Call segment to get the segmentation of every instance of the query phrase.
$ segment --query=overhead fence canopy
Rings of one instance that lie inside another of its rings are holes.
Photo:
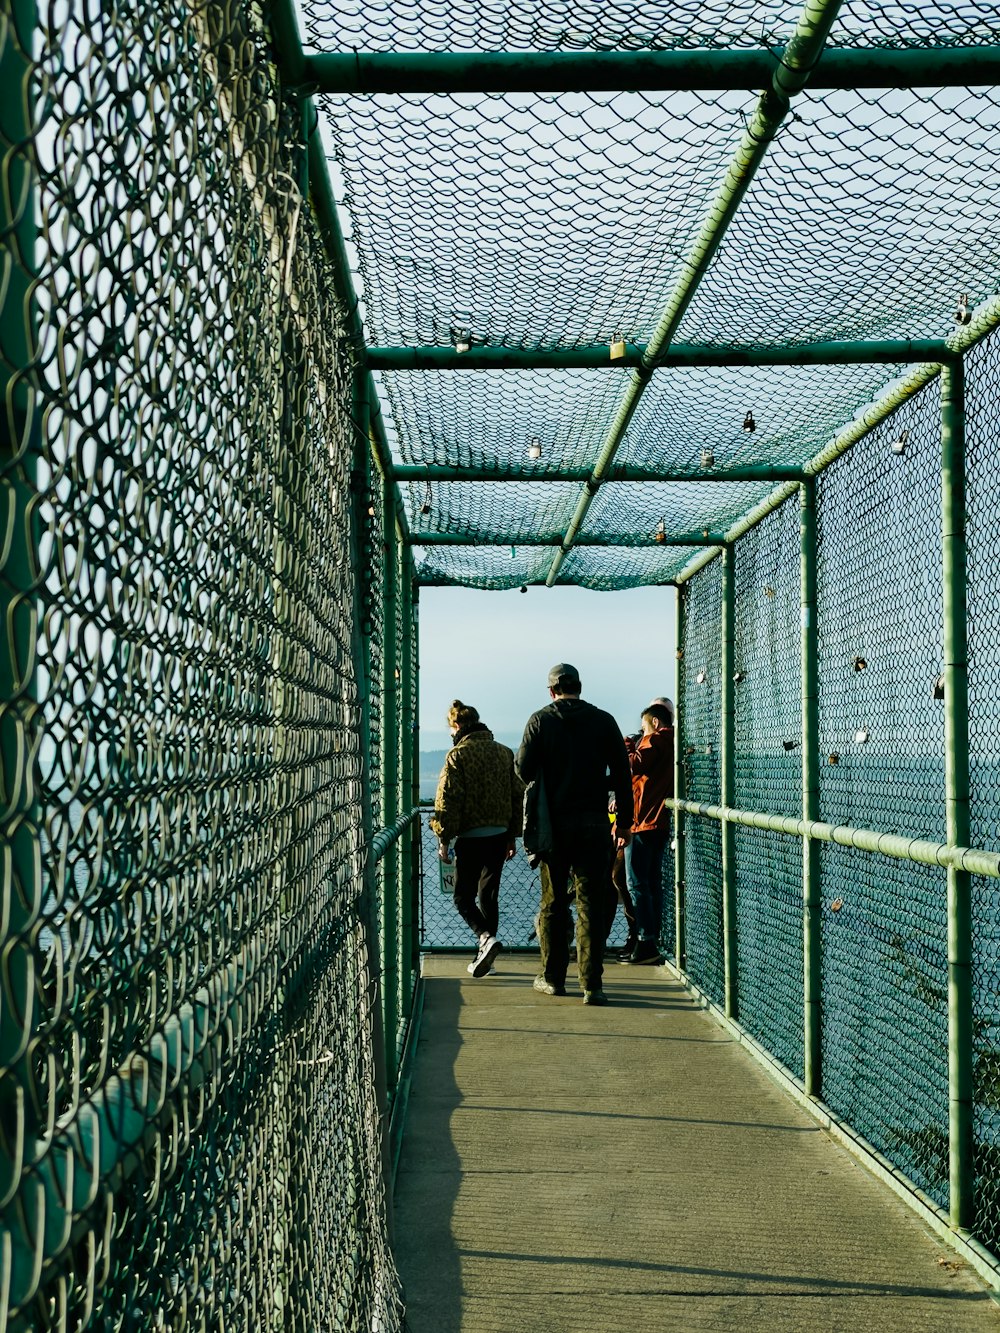
[[[569,13],[546,5],[439,4],[360,9],[302,0],[304,42],[289,52],[296,79],[312,93],[356,280],[364,340],[415,550],[418,580],[495,587],[564,581],[605,588],[674,581],[691,559],[691,533],[717,537],[765,499],[766,488],[817,457],[919,368],[930,378],[956,348],[997,321],[998,259],[989,239],[998,179],[1000,45],[988,4],[885,6],[860,4],[653,6],[575,5]],[[541,533],[560,537],[550,556],[508,550]],[[761,479],[727,475],[748,465],[765,470]],[[640,475],[612,485],[618,466]],[[586,473],[576,486],[562,482],[572,468]]]

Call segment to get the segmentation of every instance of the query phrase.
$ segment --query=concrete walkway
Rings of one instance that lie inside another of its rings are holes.
[[[583,1006],[574,982],[566,999],[541,996],[530,989],[536,963],[499,957],[498,975],[476,982],[465,972],[465,957],[426,961],[425,1002],[396,1189],[396,1253],[405,1287],[409,1333],[685,1333],[702,1330],[906,1331],[1000,1330],[1000,1311],[978,1278],[901,1203],[821,1130],[666,973],[610,965],[606,984],[614,1003],[602,1009]]]

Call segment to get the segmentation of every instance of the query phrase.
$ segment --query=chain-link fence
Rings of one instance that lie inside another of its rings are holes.
[[[450,889],[443,883],[437,851],[437,841],[428,824],[430,808],[423,810],[422,856],[423,860],[420,939],[423,948],[429,951],[458,950],[474,955],[477,941],[455,908]],[[498,937],[507,950],[537,950],[535,918],[539,908],[541,887],[538,870],[530,867],[519,844],[515,856],[504,866],[499,897],[500,920]],[[672,957],[674,946],[674,897],[673,858],[668,848],[662,864],[663,914],[660,946]],[[625,942],[627,932],[623,907],[618,903],[607,942],[610,950],[619,949]],[[616,903],[609,866],[609,904]]]
[[[735,627],[731,663],[725,654],[725,561],[702,564],[683,585],[679,740],[687,790],[684,852],[688,974],[794,1074],[812,1080],[808,1088],[937,1204],[994,1251],[1000,1239],[1000,1072],[997,879],[972,877],[949,858],[947,809],[963,807],[963,736],[969,735],[970,846],[991,854],[1000,848],[997,543],[995,508],[1000,336],[993,334],[965,356],[968,499],[968,581],[941,554],[962,524],[941,516],[962,484],[947,449],[962,425],[950,403],[964,380],[960,369],[944,373],[913,394],[816,475],[814,537],[803,506],[813,503],[803,487],[734,537],[730,560]],[[726,667],[732,671],[732,797],[722,810],[726,698],[719,682]],[[954,656],[954,622],[968,626],[969,719],[961,713],[962,652]],[[971,950],[971,1030],[963,1017],[963,947]],[[803,837],[817,840],[816,881],[804,884]],[[728,874],[737,907],[732,939],[722,929]],[[821,1017],[811,1039],[807,985],[815,986]],[[803,820],[804,790],[815,781],[814,826]],[[734,862],[727,872],[722,846],[727,822],[735,842]],[[806,682],[816,701],[814,729],[803,703]],[[964,903],[972,902],[968,944],[962,945]],[[809,643],[815,652],[816,682],[805,675]]]
[[[0,1261],[0,1323],[30,1329],[387,1329],[399,1325],[397,1281],[386,1238],[373,979],[364,908],[363,781],[382,782],[380,606],[370,607],[371,660],[356,648],[355,428],[349,322],[315,210],[308,207],[301,103],[281,86],[256,6],[168,3],[150,6],[7,5],[0,24],[0,149],[3,198],[0,713],[4,928],[0,1030],[0,1182],[5,1240]],[[372,551],[378,597],[382,535]],[[370,736],[359,724],[370,697]]]

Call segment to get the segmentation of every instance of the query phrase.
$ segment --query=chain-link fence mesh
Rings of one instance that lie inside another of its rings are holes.
[[[945,842],[945,698],[942,555],[941,394],[935,379],[820,473],[816,484],[819,818],[827,823],[940,843]],[[949,1053],[947,872],[942,868],[820,842],[821,1086],[824,1101],[942,1208],[949,1204]],[[801,626],[814,623],[800,613],[798,499],[793,496],[734,543],[734,808],[797,817],[802,810]],[[971,845],[995,851],[1000,843],[996,688],[998,550],[995,509],[1000,339],[994,334],[967,355],[968,582]],[[764,828],[735,827],[738,1011],[741,1023],[794,1073],[803,1075],[802,841]],[[995,880],[972,879],[973,965],[975,1236],[994,1249],[1000,1239],[998,963],[1000,943]],[[721,650],[721,560],[698,571],[685,587],[680,702],[688,800],[717,804]],[[716,1001],[723,999],[721,908],[703,906],[701,883],[721,880],[720,824],[714,819],[686,816],[688,972]]]
[[[449,887],[443,886],[436,840],[425,817],[422,821],[421,929],[420,942],[426,950],[467,950],[471,957],[476,953],[477,939],[456,911]],[[500,919],[498,937],[507,949],[537,949],[535,918],[539,908],[541,888],[538,870],[530,867],[520,845],[515,855],[504,867],[499,898]],[[672,850],[665,851],[662,870],[663,916],[661,935],[662,948],[672,957],[674,950],[674,883]],[[610,950],[619,949],[625,942],[627,932],[624,911],[613,891],[609,867],[609,905],[616,905],[607,944]]]
[[[719,647],[721,632],[722,581],[720,561],[715,561],[678,592],[683,601],[679,655],[679,697],[677,742],[682,758],[686,800],[716,804],[720,800],[721,670]],[[685,876],[684,887],[685,941],[687,972],[715,1001],[723,999],[721,832],[715,821],[687,818],[683,824]]]
[[[734,666],[735,731],[733,803],[736,807],[797,816],[802,808],[799,535],[799,507],[796,495],[755,527],[735,547],[734,574],[735,625]],[[740,941],[739,1008],[741,1023],[798,1074],[802,1073],[802,846],[774,832],[737,827],[735,831],[737,926]]]
[[[523,50],[526,64],[514,89],[386,92],[323,92],[317,101],[328,136],[331,169],[356,248],[367,340],[375,347],[568,350],[647,341],[686,282],[706,219],[711,217],[758,97],[745,82],[730,88],[537,91],[531,88],[531,59],[552,51],[774,50],[788,41],[800,12],[798,5],[653,5],[637,25],[620,4],[506,5],[478,0],[459,11],[439,0],[400,6],[332,7],[328,0],[302,0],[307,51],[442,53]],[[679,345],[784,347],[827,340],[946,337],[960,300],[976,306],[996,293],[995,257],[981,231],[1000,184],[993,147],[1000,124],[1000,95],[987,86],[805,88],[767,149],[713,259],[691,292],[671,341]],[[627,371],[538,368],[478,371],[385,369],[379,374],[392,456],[399,461],[520,471],[530,455],[538,480],[527,507],[499,484],[474,489],[447,481],[436,485],[431,529],[471,539],[488,532],[567,532],[580,489],[544,479],[550,466],[592,465],[608,441],[631,382]],[[624,438],[614,437],[614,461],[691,473],[750,462],[790,465],[807,460],[906,365],[755,366],[750,356],[741,366],[654,369]],[[894,9],[863,3],[841,6],[829,36],[835,48],[990,46],[998,41],[987,4],[941,3]],[[639,555],[600,548],[574,550],[572,578],[592,587],[619,587],[679,574],[685,556],[668,535],[710,526],[710,514],[746,514],[759,495],[759,484],[745,480],[705,502],[696,485],[670,494],[665,549]],[[527,558],[516,573],[501,547],[486,541],[466,549],[419,548],[419,570],[436,581],[505,588],[532,578]],[[664,504],[653,483],[603,488],[582,525],[581,538],[655,529]],[[412,485],[404,501],[416,529],[425,497]]]
[[[359,911],[363,868],[361,696],[353,633],[351,352],[324,242],[304,196],[301,105],[282,92],[254,6],[165,4],[150,6],[7,8],[0,32],[4,222],[2,338],[4,397],[0,468],[2,642],[3,1014],[0,1024],[0,1174],[7,1239],[2,1261],[5,1320],[13,1328],[300,1330],[398,1327],[397,1283],[386,1237],[371,1020],[372,978]]]
[[[936,682],[942,670],[941,506],[939,396],[936,382],[904,406],[821,475],[817,485],[820,756],[820,818],[830,822],[944,841],[944,706]],[[947,1198],[947,1088],[947,977],[946,884],[944,873],[927,867],[872,861],[848,850],[824,848],[821,859],[823,907],[823,1059],[825,1099],[940,1203]]]

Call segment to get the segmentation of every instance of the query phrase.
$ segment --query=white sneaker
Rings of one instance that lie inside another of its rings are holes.
[[[482,941],[475,961],[471,969],[471,974],[478,979],[487,975],[497,954],[502,950],[502,944],[493,936],[487,936]]]

